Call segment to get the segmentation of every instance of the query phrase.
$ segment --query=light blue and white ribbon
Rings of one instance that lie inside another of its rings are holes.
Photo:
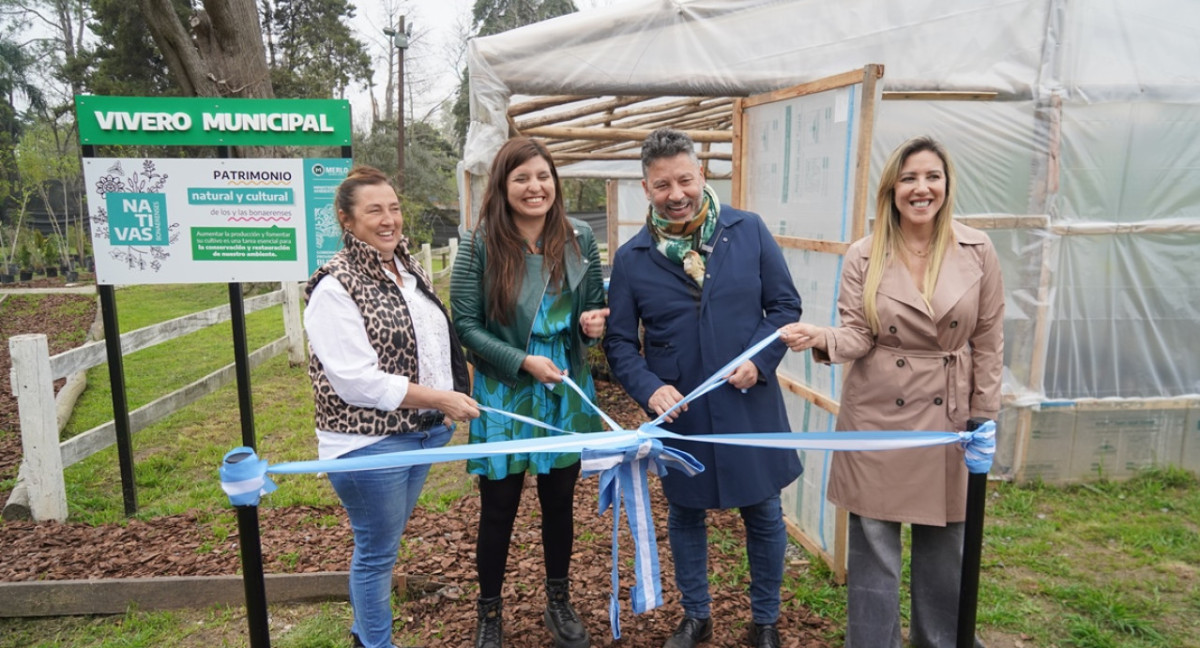
[[[614,639],[620,639],[618,564],[618,542],[621,505],[625,507],[635,547],[635,583],[630,593],[632,610],[640,614],[662,604],[661,580],[648,488],[648,473],[662,476],[669,467],[694,475],[705,469],[689,454],[661,444],[664,439],[795,450],[864,451],[901,449],[960,443],[965,448],[970,472],[988,472],[995,449],[995,422],[988,422],[972,433],[891,431],[815,433],[778,432],[684,436],[657,427],[675,409],[719,387],[734,369],[777,339],[778,331],[729,362],[666,413],[632,431],[623,429],[589,400],[578,386],[565,375],[562,381],[579,393],[613,430],[605,432],[580,433],[564,430],[534,419],[491,408],[482,408],[555,433],[551,436],[327,460],[290,462],[270,466],[246,446],[227,452],[220,471],[222,486],[234,506],[257,505],[261,496],[276,489],[267,474],[330,473],[420,465],[518,453],[546,452],[581,453],[583,476],[599,474],[599,513],[613,507],[612,592],[610,596],[610,620]]]
[[[635,548],[635,583],[630,591],[631,607],[638,614],[662,605],[661,575],[658,562],[656,537],[649,499],[648,472],[662,477],[668,467],[681,470],[691,476],[703,471],[704,467],[689,454],[665,446],[657,439],[643,438],[635,445],[615,450],[588,450],[583,452],[581,470],[583,477],[599,473],[599,511],[601,515],[611,506],[613,511],[611,586],[609,610],[610,624],[614,639],[620,639],[619,573],[618,566],[621,505],[625,507]]]
[[[225,453],[219,472],[222,490],[227,494],[233,506],[258,506],[261,496],[274,491],[277,487],[267,475],[268,465],[267,461],[259,459],[251,447],[242,446]]]
[[[988,420],[971,433],[963,433],[964,437],[961,443],[965,452],[965,461],[969,472],[973,474],[985,474],[989,472],[994,458],[996,442],[995,438],[996,430],[996,421]]]

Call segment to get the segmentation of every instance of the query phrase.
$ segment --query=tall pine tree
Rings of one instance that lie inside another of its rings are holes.
[[[349,87],[354,83],[368,84],[372,76],[371,61],[362,42],[353,35],[346,21],[354,17],[355,8],[346,0],[262,0],[264,23],[267,29],[268,55],[272,79],[277,96],[297,98],[344,98]]]

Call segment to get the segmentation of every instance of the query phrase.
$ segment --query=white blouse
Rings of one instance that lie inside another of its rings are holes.
[[[352,405],[390,411],[399,407],[408,393],[410,377],[386,373],[379,368],[379,357],[369,340],[361,312],[351,296],[336,278],[326,275],[314,288],[304,312],[304,325],[313,352],[321,361],[331,385],[343,400]],[[397,279],[388,269],[384,273],[396,280],[408,308],[417,341],[418,369],[422,386],[440,390],[453,390],[448,322],[440,307],[417,288],[417,279],[398,263],[400,274]],[[357,449],[379,442],[386,437],[343,433],[317,429],[318,457],[322,460],[335,458]]]

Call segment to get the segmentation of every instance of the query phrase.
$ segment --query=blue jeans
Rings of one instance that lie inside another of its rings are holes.
[[[392,571],[396,562],[402,533],[415,506],[429,470],[429,465],[335,473],[328,474],[331,483],[348,514],[355,542],[350,572],[349,596],[354,618],[352,631],[367,648],[392,648],[392,622],[391,593]],[[426,431],[389,436],[379,442],[342,455],[348,458],[443,446],[451,439],[452,429],[439,425]]]
[[[775,495],[759,503],[739,509],[746,531],[746,549],[751,579],[750,592],[752,618],[755,624],[773,624],[779,619],[780,595],[787,538],[779,496]],[[711,616],[711,600],[708,581],[706,509],[694,509],[669,503],[668,527],[670,544],[674,561],[676,586],[680,592],[685,615],[705,620]]]

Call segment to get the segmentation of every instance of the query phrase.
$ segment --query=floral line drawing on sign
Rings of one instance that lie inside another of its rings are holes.
[[[126,175],[119,161],[108,168],[105,175],[100,177],[95,184],[95,191],[100,199],[91,218],[94,235],[98,238],[108,239],[113,246],[109,253],[112,258],[126,264],[131,269],[160,271],[163,260],[170,257],[167,247],[179,240],[180,223],[168,223],[164,188],[168,178],[167,174],[157,172],[155,162],[147,159],[142,161],[140,170]]]

